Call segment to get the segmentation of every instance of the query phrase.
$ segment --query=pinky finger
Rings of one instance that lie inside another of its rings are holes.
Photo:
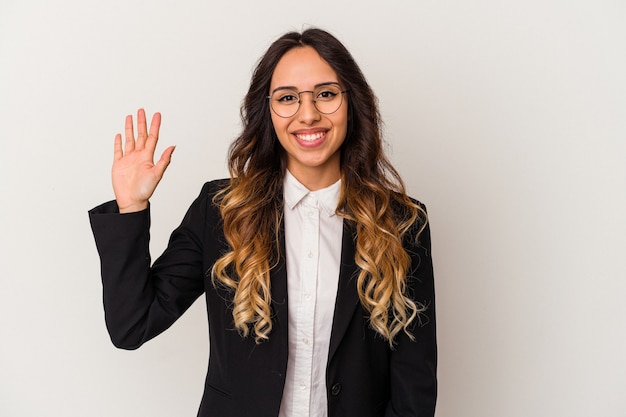
[[[119,160],[123,157],[122,144],[122,139],[121,134],[117,134],[115,137],[114,146],[114,160]]]

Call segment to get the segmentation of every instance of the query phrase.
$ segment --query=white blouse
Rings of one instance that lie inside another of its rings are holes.
[[[340,195],[340,181],[326,188],[311,192],[287,171],[284,182],[284,215],[287,273],[289,354],[285,385],[281,403],[279,417],[327,417],[326,370],[340,267],[343,225],[343,219],[335,213]]]

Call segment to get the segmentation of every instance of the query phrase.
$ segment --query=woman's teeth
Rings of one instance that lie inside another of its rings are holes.
[[[311,134],[296,134],[297,138],[301,140],[311,142],[317,140],[321,138],[325,135],[325,132],[317,132],[319,133]]]

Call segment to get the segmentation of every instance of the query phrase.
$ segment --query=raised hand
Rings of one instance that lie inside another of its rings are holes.
[[[114,152],[114,158],[112,170],[112,182],[117,203],[119,207],[120,213],[125,213],[139,211],[147,208],[149,199],[155,190],[171,160],[171,156],[175,147],[171,146],[164,150],[158,162],[154,164],[154,154],[158,139],[161,117],[160,113],[155,113],[152,119],[149,132],[147,130],[146,118],[144,109],[139,109],[137,115],[137,138],[134,137],[133,120],[131,115],[127,116],[125,122],[125,142],[123,147],[121,134],[115,135]]]

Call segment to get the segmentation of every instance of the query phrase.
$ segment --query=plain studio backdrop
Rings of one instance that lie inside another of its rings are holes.
[[[109,178],[114,134],[123,131],[124,116],[141,107],[164,114],[158,154],[169,144],[178,145],[171,165],[153,199],[152,252],[158,255],[204,181],[225,176],[227,147],[240,130],[239,108],[257,59],[276,37],[289,30],[317,26],[333,32],[353,54],[380,99],[389,156],[406,180],[410,194],[427,204],[431,220],[437,293],[440,392],[437,417],[626,417],[626,17],[626,5],[622,0],[436,1],[256,1],[2,0],[0,7],[0,257],[0,416],[7,416],[195,416],[201,396],[209,346],[202,298],[167,332],[134,352],[118,350],[111,345],[104,324],[98,261],[86,210],[113,197]]]

